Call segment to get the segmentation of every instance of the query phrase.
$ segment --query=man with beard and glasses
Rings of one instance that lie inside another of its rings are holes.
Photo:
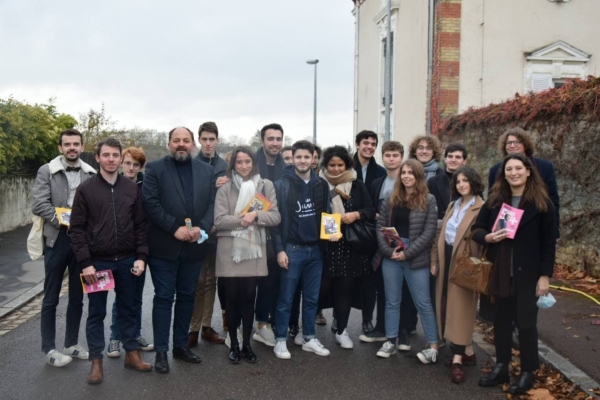
[[[201,359],[188,348],[188,331],[193,311],[195,292],[203,260],[208,249],[202,243],[213,225],[215,191],[216,181],[212,167],[198,158],[192,158],[192,151],[195,147],[193,134],[187,127],[177,127],[168,133],[168,149],[171,154],[147,164],[144,182],[142,189],[144,207],[149,224],[149,264],[155,291],[153,306],[153,326],[156,356],[155,368],[157,372],[164,373],[170,372],[167,356],[173,307],[175,302],[175,314],[173,320],[173,357],[178,358],[190,363],[200,363]]]
[[[74,198],[70,232],[73,250],[82,271],[82,281],[91,285],[99,282],[98,271],[111,271],[114,278],[120,339],[126,351],[124,366],[142,372],[152,371],[152,365],[144,362],[140,357],[138,348],[137,319],[134,303],[136,299],[137,278],[144,273],[148,255],[147,224],[138,187],[133,181],[119,174],[119,169],[122,159],[122,145],[117,139],[109,138],[98,142],[95,158],[100,166],[100,173],[80,185]],[[108,291],[102,290],[88,293],[88,315],[86,327],[87,342],[90,348],[89,357],[92,363],[87,382],[91,384],[103,383],[102,351],[105,345],[105,322]]]
[[[84,148],[82,134],[73,128],[60,133],[58,148],[61,155],[39,168],[32,192],[32,213],[44,220],[44,264],[45,270],[44,293],[41,315],[42,350],[46,355],[46,362],[52,366],[61,367],[71,362],[73,358],[88,359],[89,353],[77,342],[83,306],[83,292],[79,277],[81,270],[78,266],[71,246],[71,242],[67,233],[68,225],[61,225],[57,216],[56,207],[71,208],[77,187],[95,174],[95,170],[79,158]],[[58,351],[55,346],[56,326],[56,309],[58,304],[64,273],[68,267],[69,273],[69,289],[64,348],[62,352]]]

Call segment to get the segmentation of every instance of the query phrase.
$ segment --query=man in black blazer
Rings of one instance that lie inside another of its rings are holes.
[[[213,167],[192,156],[195,144],[192,132],[188,128],[178,127],[169,132],[168,148],[170,155],[147,164],[144,182],[142,189],[144,207],[149,224],[149,264],[155,291],[153,311],[153,326],[156,355],[155,367],[157,372],[165,373],[169,371],[167,356],[173,303],[176,295],[176,301],[173,328],[173,357],[192,363],[200,363],[200,358],[188,349],[188,330],[193,310],[195,291],[206,250],[202,243],[203,233],[207,233],[213,225],[215,190],[215,178],[213,172]],[[186,226],[186,219],[190,220],[190,226]]]

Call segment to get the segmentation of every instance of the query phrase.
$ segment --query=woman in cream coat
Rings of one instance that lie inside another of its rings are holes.
[[[277,226],[280,222],[280,215],[278,210],[274,187],[271,181],[261,179],[251,149],[244,147],[237,147],[233,151],[227,174],[230,180],[218,190],[215,200],[215,224],[218,238],[216,260],[216,276],[224,279],[227,296],[226,317],[231,344],[229,358],[232,363],[238,364],[241,356],[247,361],[253,363],[257,358],[250,345],[250,337],[253,325],[256,290],[259,277],[268,275],[266,241],[269,227]],[[262,194],[272,203],[268,211],[260,211],[256,210],[244,212],[246,206],[257,194]],[[237,336],[237,322],[241,318],[243,322],[243,344],[241,353]],[[240,317],[238,303],[242,304]]]
[[[440,337],[444,337],[452,343],[453,359],[446,362],[451,368],[451,378],[454,383],[461,383],[467,380],[461,365],[476,365],[476,360],[472,345],[472,338],[477,306],[478,294],[455,285],[449,281],[450,274],[456,267],[457,258],[469,245],[472,256],[480,256],[481,246],[469,239],[471,228],[484,202],[480,196],[483,191],[483,185],[480,177],[474,169],[467,167],[460,167],[452,177],[450,185],[452,197],[458,199],[449,205],[439,231],[438,237],[432,248],[431,259],[431,274],[437,275],[436,296],[437,324]]]

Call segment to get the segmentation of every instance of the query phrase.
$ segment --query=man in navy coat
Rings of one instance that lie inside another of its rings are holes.
[[[169,132],[168,148],[170,155],[147,164],[144,184],[142,188],[144,209],[149,223],[149,265],[155,290],[152,316],[156,355],[155,370],[163,374],[169,371],[167,356],[173,304],[175,301],[175,314],[173,320],[173,357],[192,363],[200,363],[200,358],[188,348],[188,334],[194,303],[195,292],[206,248],[202,243],[202,233],[208,233],[213,225],[215,189],[215,179],[212,166],[191,155],[195,145],[193,134],[188,128],[178,127]],[[188,218],[191,226],[185,226]]]

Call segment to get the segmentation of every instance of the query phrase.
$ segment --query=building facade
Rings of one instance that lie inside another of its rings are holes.
[[[414,136],[429,133],[435,134],[440,122],[446,117],[460,113],[471,107],[481,107],[513,97],[515,93],[524,94],[560,86],[569,78],[584,78],[589,75],[600,76],[600,26],[597,20],[600,13],[600,0],[392,0],[391,25],[392,64],[391,85],[391,137],[405,144]],[[384,84],[387,34],[387,0],[354,0],[355,32],[355,75],[354,130],[370,129],[383,135],[385,128]]]

